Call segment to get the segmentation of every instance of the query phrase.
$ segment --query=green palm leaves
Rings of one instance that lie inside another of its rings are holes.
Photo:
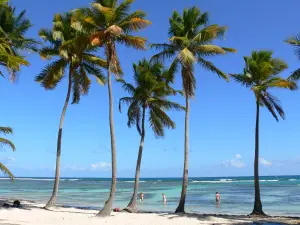
[[[134,189],[132,197],[127,207],[128,211],[134,211],[136,207],[136,201],[139,185],[140,169],[141,165],[145,134],[145,130],[146,110],[148,113],[148,121],[155,135],[158,137],[164,136],[164,127],[175,129],[175,124],[167,114],[165,111],[173,109],[178,110],[182,110],[185,108],[180,105],[167,99],[167,96],[174,95],[178,92],[171,88],[170,84],[173,80],[174,74],[174,70],[171,65],[169,70],[164,69],[163,65],[159,63],[151,63],[145,59],[138,62],[138,64],[133,64],[134,74],[134,84],[127,83],[122,79],[118,80],[122,85],[123,89],[128,92],[130,96],[121,98],[119,102],[119,110],[124,102],[129,106],[127,114],[128,118],[127,126],[131,127],[135,125],[141,137],[138,154],[135,177]]]
[[[104,84],[106,81],[101,68],[106,68],[107,62],[93,53],[97,50],[97,47],[90,45],[88,40],[84,35],[84,34],[77,31],[71,27],[72,18],[71,14],[59,15],[59,14],[54,17],[53,23],[54,25],[52,30],[42,29],[39,32],[40,37],[50,45],[44,47],[39,51],[40,55],[43,59],[51,60],[52,58],[56,59],[45,67],[36,77],[36,81],[40,83],[46,89],[54,89],[63,78],[65,75],[65,70],[69,67],[72,71],[72,76],[73,98],[72,103],[79,103],[81,94],[87,94],[91,83],[91,81],[88,75],[94,76],[99,83]]]
[[[73,27],[80,31],[84,30],[90,34],[89,38],[92,44],[96,46],[103,46],[105,49],[108,60],[109,58],[111,70],[117,74],[122,74],[119,61],[115,47],[115,43],[123,44],[129,47],[132,47],[136,49],[145,49],[146,39],[138,36],[132,36],[131,33],[142,29],[149,25],[150,21],[144,19],[146,15],[143,11],[136,11],[132,13],[129,12],[133,0],[126,0],[118,5],[117,1],[97,0],[91,4],[91,8],[80,9],[74,10],[75,18],[73,22]]]
[[[284,119],[284,112],[280,105],[279,100],[274,96],[270,94],[269,89],[274,88],[284,88],[292,90],[296,89],[296,85],[294,82],[284,79],[279,76],[279,73],[283,71],[287,68],[287,64],[283,61],[279,59],[272,58],[272,51],[254,51],[250,57],[244,57],[245,63],[245,68],[243,74],[233,74],[231,75],[235,81],[251,89],[260,105],[266,107],[270,111],[274,118],[278,121],[278,115]]]
[[[211,62],[204,59],[204,57],[209,56],[223,55],[229,52],[235,52],[235,49],[216,46],[212,44],[212,41],[223,37],[227,28],[215,24],[215,25],[206,26],[208,19],[207,13],[201,13],[199,9],[195,7],[189,9],[185,9],[182,16],[176,11],[173,14],[169,21],[170,23],[169,34],[170,38],[168,44],[152,44],[151,47],[155,48],[161,51],[161,52],[153,56],[153,60],[158,61],[162,61],[168,58],[176,59],[172,63],[181,65],[182,69],[183,86],[187,96],[193,96],[196,86],[196,82],[193,71],[194,64],[197,63],[204,68],[208,70],[216,73],[221,77],[228,80],[227,75],[221,71]]]
[[[297,35],[292,37],[291,37],[284,41],[287,43],[293,46],[294,48],[294,53],[298,59],[299,61],[300,59],[300,34]],[[291,76],[288,78],[291,80],[299,80],[300,78],[300,69],[297,69],[297,70],[293,72]]]
[[[0,6],[0,65],[6,68],[10,73],[12,81],[15,79],[16,73],[22,65],[30,65],[25,59],[23,53],[27,51],[37,51],[37,46],[39,43],[33,39],[25,37],[25,35],[29,28],[32,26],[29,20],[25,17],[26,11],[21,11],[18,15],[15,8],[8,5],[7,1],[1,1]]]
[[[14,152],[16,149],[16,148],[14,144],[9,140],[5,138],[1,137],[0,138],[0,146],[7,146],[13,150]],[[0,169],[4,174],[8,176],[12,179],[14,179],[14,176],[10,171],[4,164],[0,162]],[[10,134],[14,133],[13,132],[12,128],[8,127],[0,127],[0,133],[5,135]]]
[[[164,127],[175,129],[175,124],[164,111],[169,110],[182,110],[185,108],[174,102],[167,100],[167,97],[176,93],[173,89],[169,87],[168,82],[171,82],[166,77],[172,71],[165,70],[161,63],[156,63],[152,64],[146,60],[138,61],[138,64],[133,64],[134,74],[134,85],[127,83],[122,79],[118,80],[122,85],[123,89],[128,92],[130,96],[121,98],[119,104],[120,111],[123,103],[129,104],[128,113],[127,111],[128,121],[127,125],[130,127],[135,125],[140,135],[142,135],[141,126],[142,112],[144,108],[149,110],[148,117],[149,115],[149,123],[156,136],[164,136]]]

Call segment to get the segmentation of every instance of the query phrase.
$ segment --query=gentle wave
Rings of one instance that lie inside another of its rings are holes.
[[[278,180],[259,180],[262,182],[278,182]]]
[[[240,181],[192,181],[192,183],[227,183],[238,182]]]
[[[79,181],[81,179],[60,179],[63,181]]]
[[[225,183],[240,182],[254,182],[254,180],[239,180],[225,179],[221,179],[217,181],[202,181],[192,180],[192,183]],[[277,182],[280,180],[258,180],[261,182]]]
[[[289,181],[296,181],[298,179],[289,179]]]
[[[234,179],[220,179],[220,181],[232,181]]]
[[[54,181],[54,178],[15,178],[15,180],[31,181]],[[78,181],[81,179],[66,179],[62,178],[64,179],[60,179],[60,181]],[[10,180],[10,178],[0,178],[0,180]]]
[[[125,181],[123,182],[130,183],[134,183],[136,181]],[[142,183],[147,181],[139,181],[139,183]]]

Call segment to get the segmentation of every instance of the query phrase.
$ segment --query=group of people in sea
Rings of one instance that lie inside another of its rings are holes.
[[[221,197],[219,193],[217,191],[215,197],[216,203],[220,203]],[[163,193],[162,194],[162,199],[163,203],[166,203],[167,201],[166,195]],[[144,194],[145,193],[141,192],[139,198],[140,196],[140,201],[143,202],[144,200]]]
[[[166,195],[163,193],[162,194],[162,199],[165,204],[167,201]],[[140,201],[143,202],[144,200],[144,194],[142,191],[140,194]]]

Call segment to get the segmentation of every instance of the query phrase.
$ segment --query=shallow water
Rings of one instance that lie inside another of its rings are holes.
[[[254,190],[252,177],[227,177],[225,178],[190,178],[188,187],[188,191],[186,205],[186,210],[190,212],[199,213],[234,214],[248,214],[252,211]],[[279,176],[277,177],[260,177],[261,182],[261,194],[264,210],[268,214],[272,215],[293,216],[299,216],[300,212],[300,176]],[[88,178],[65,178],[61,180],[58,201],[59,204],[74,206],[80,206],[94,208],[98,208],[102,207],[109,193],[110,179]],[[181,190],[181,178],[151,178],[141,179],[140,189],[144,194],[145,199],[143,203],[138,201],[138,208],[142,210],[161,211],[174,211],[178,203]],[[0,196],[19,199],[33,200],[39,202],[46,202],[52,193],[53,179],[49,178],[19,178],[14,183],[6,179],[0,179]],[[118,179],[117,186],[116,200],[113,206],[121,208],[125,207],[131,197],[133,186],[133,179],[124,179]],[[217,190],[221,195],[221,202],[219,205],[215,203],[215,193]],[[167,198],[167,204],[162,203],[162,193],[166,194]]]

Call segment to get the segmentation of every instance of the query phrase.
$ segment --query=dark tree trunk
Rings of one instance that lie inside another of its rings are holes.
[[[145,125],[144,127],[145,119],[145,115],[146,107],[144,106],[143,105],[142,123],[142,130],[140,143],[139,147],[138,156],[137,160],[135,177],[134,190],[132,198],[127,207],[132,210],[135,210],[136,208],[136,201],[138,193],[139,186],[140,170],[141,163],[143,150],[144,145],[145,131]]]
[[[109,121],[110,129],[111,145],[112,175],[112,179],[111,183],[110,194],[108,199],[105,203],[104,208],[96,215],[99,216],[110,216],[112,210],[112,206],[115,194],[116,188],[116,151],[115,134],[114,130],[113,109],[113,99],[112,92],[111,75],[110,66],[111,62],[109,58],[108,63],[108,82],[109,102]]]
[[[256,105],[256,121],[255,140],[255,149],[254,168],[254,177],[255,195],[254,208],[252,213],[250,214],[253,215],[258,215],[265,216],[265,213],[263,212],[260,194],[259,175],[259,118],[260,114],[259,112],[260,108],[259,104],[259,100],[257,100]]]
[[[189,150],[189,142],[188,144],[189,132],[189,96],[185,95],[186,101],[186,106],[185,125],[185,131],[184,150],[184,168],[183,172],[182,189],[180,201],[175,213],[185,213],[185,203],[187,190],[188,180],[188,168]]]
[[[67,109],[70,97],[72,85],[72,66],[70,65],[68,81],[68,87],[67,94],[62,112],[60,120],[58,135],[57,142],[57,149],[56,164],[55,177],[53,190],[52,195],[45,207],[47,209],[51,208],[51,207],[55,206],[56,202],[59,185],[60,175],[60,166],[61,148],[61,144],[63,127],[65,116]]]

